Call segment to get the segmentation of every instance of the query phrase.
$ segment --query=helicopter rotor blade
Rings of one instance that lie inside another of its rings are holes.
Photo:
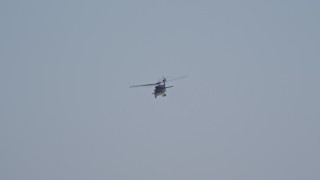
[[[187,75],[185,75],[183,76],[171,79],[168,80],[164,79],[166,82],[171,81],[182,79],[187,77]]]
[[[160,82],[156,82],[158,83],[149,84],[139,85],[134,85],[130,86],[130,88],[139,87],[153,86],[160,84]]]
[[[165,76],[163,76],[161,81],[159,81],[156,83],[148,84],[138,85],[134,85],[130,86],[130,88],[141,87],[156,86],[161,84],[165,84],[165,82],[177,80],[184,78],[188,77],[187,76],[186,74],[185,76],[183,76],[167,80]],[[170,88],[174,86],[168,86],[170,87],[166,87],[166,88]]]

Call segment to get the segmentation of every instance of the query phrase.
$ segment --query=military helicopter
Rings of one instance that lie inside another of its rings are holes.
[[[166,95],[166,90],[167,88],[171,88],[174,86],[166,86],[166,82],[167,82],[180,79],[185,78],[186,78],[186,74],[185,76],[183,76],[176,78],[168,80],[164,77],[163,77],[161,81],[159,81],[156,83],[148,84],[138,85],[134,85],[130,86],[130,88],[141,87],[151,86],[155,86],[154,92],[151,94],[154,94],[155,98],[157,98],[157,96],[161,96],[165,97]]]

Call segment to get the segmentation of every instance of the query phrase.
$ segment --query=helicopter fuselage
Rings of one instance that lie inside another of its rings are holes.
[[[166,93],[166,89],[165,85],[157,85],[159,86],[155,86],[154,93],[153,93],[155,97],[156,99],[157,97],[158,96],[166,96],[165,91]]]

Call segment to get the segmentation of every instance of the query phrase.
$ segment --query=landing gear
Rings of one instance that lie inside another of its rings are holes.
[[[165,95],[167,94],[163,94],[163,97],[167,96]]]

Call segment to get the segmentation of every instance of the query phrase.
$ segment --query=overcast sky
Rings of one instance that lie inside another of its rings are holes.
[[[39,1],[1,0],[0,8],[0,179],[7,180],[177,180],[285,180],[320,180],[320,174],[320,20],[320,1],[312,0],[215,0],[164,0],[160,1],[146,0],[92,0],[88,1],[72,0]],[[153,88],[129,88],[130,85],[157,82],[163,75],[173,78],[188,74],[185,79],[169,82],[175,87],[168,89],[166,97],[153,98]]]

